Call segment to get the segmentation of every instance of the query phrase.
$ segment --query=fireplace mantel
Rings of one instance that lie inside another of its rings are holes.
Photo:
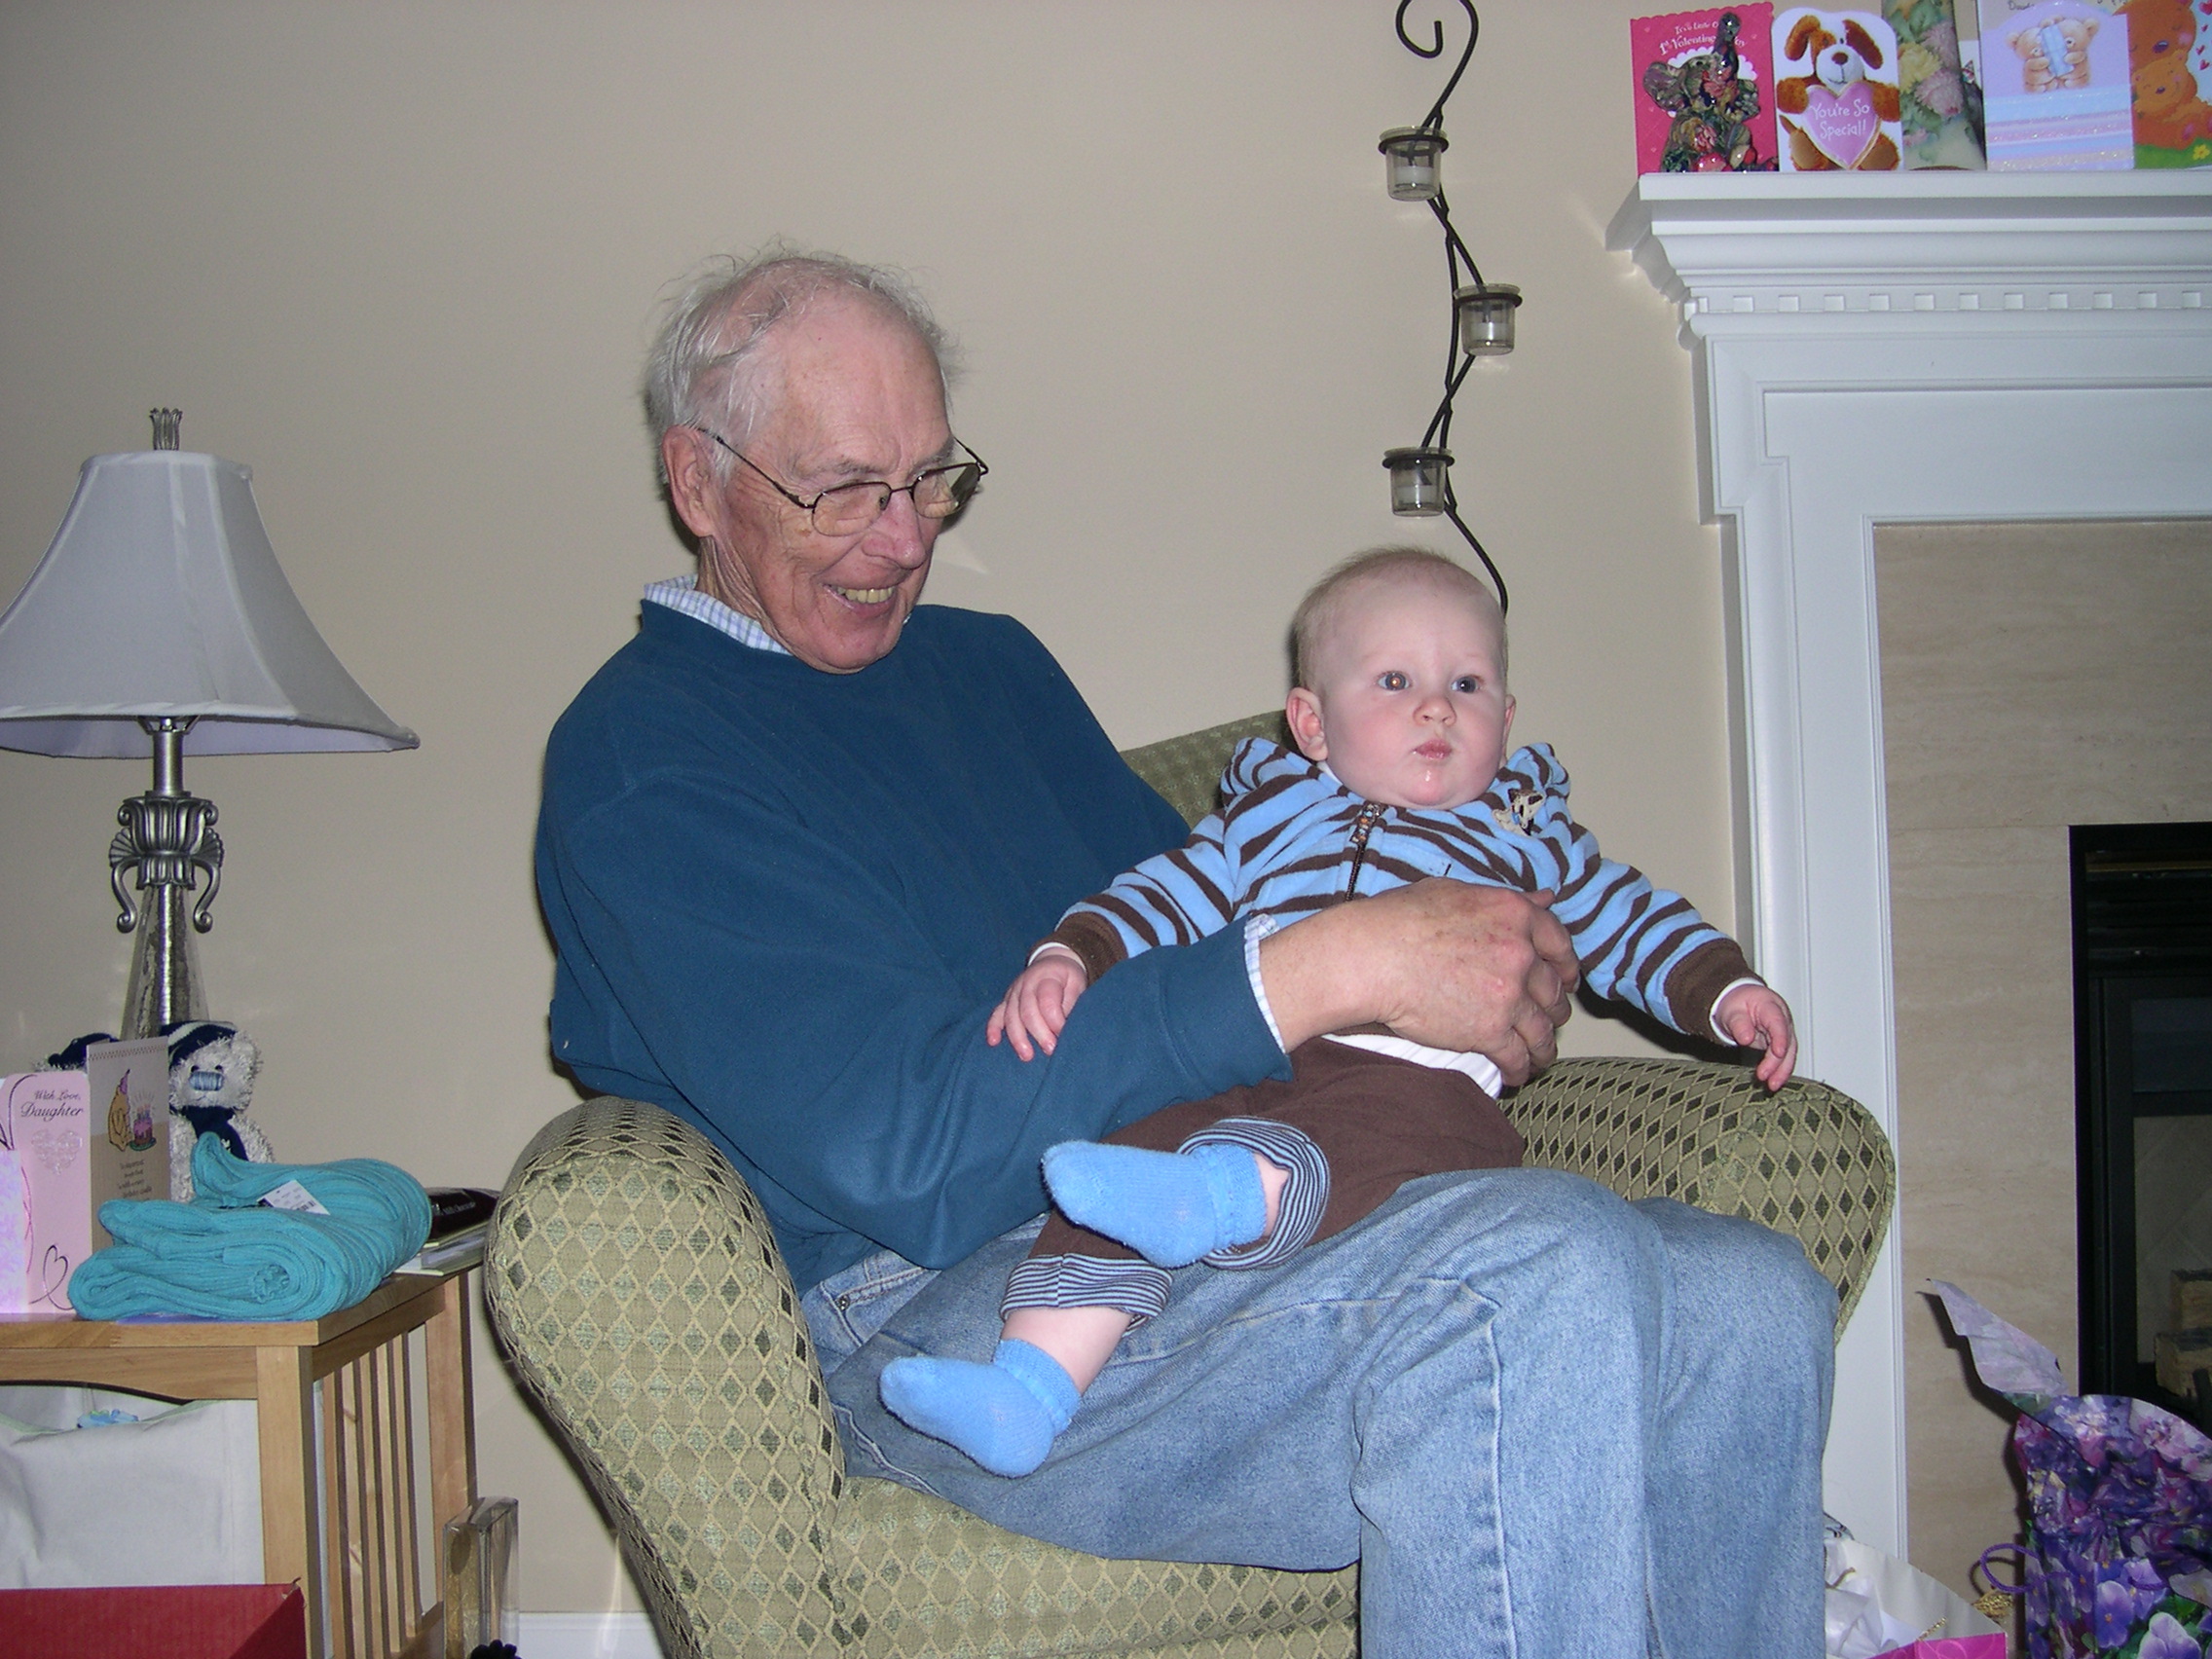
[[[2038,313],[2203,310],[2212,291],[2212,172],[2173,171],[2069,174],[1925,172],[1900,175],[1646,175],[1613,220],[1608,245],[1630,249],[1660,290],[1699,322],[1717,315],[1813,318],[1861,313],[2019,313],[2009,326],[2033,332]]]
[[[1876,523],[2212,517],[2212,171],[2069,174],[1648,175],[1639,181],[1608,234],[1680,309],[1682,341],[1693,356],[1701,507],[1722,529],[1727,587],[1739,930],[1801,1016],[1803,1069],[1860,1097],[1897,1133],[1897,1098],[1873,531]],[[1841,1347],[1827,1467],[1828,1507],[1867,1541],[1905,1555],[1902,1286],[1896,1229]]]

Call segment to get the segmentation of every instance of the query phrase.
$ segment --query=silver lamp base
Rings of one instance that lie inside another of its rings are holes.
[[[162,1035],[172,1022],[207,1018],[207,1007],[194,928],[191,921],[191,891],[179,885],[162,884],[147,891],[135,928],[120,1035],[126,1039]]]
[[[118,810],[119,830],[110,845],[111,885],[120,909],[118,929],[135,934],[121,1032],[126,1039],[160,1035],[175,1021],[207,1017],[195,936],[211,926],[208,911],[219,883],[223,850],[213,804],[183,790],[181,746],[192,719],[143,719],[140,722],[153,742],[153,782],[147,793],[126,800]],[[203,878],[206,891],[193,903],[193,893]]]

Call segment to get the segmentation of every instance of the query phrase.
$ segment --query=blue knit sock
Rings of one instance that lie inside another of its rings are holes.
[[[1182,1154],[1089,1142],[1067,1142],[1051,1147],[1044,1156],[1044,1178],[1056,1205],[1068,1219],[1127,1245],[1157,1267],[1184,1267],[1214,1251],[1251,1243],[1266,1234],[1266,1198],[1254,1153],[1241,1146],[1209,1142]]]
[[[1019,1340],[1001,1340],[990,1364],[924,1356],[896,1359],[887,1364],[879,1378],[879,1396],[887,1409],[911,1427],[954,1446],[991,1473],[1012,1477],[1028,1474],[1044,1460],[1058,1433],[1067,1426],[1082,1397],[1065,1370],[1046,1351]]]

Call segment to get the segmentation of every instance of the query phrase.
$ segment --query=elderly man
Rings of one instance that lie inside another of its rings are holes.
[[[1234,931],[1132,959],[1077,1005],[1054,1053],[1026,1062],[983,1039],[986,1015],[1029,948],[1069,902],[1184,835],[1180,819],[1126,768],[1050,654],[1013,620],[918,605],[939,526],[965,503],[985,468],[950,430],[938,329],[899,279],[835,258],[776,258],[713,274],[677,302],[648,366],[647,401],[672,505],[698,542],[698,575],[648,588],[641,632],[581,691],[549,743],[536,873],[558,958],[554,1050],[588,1087],[659,1102],[707,1132],[759,1193],[804,1300],[855,1473],[907,1482],[1017,1530],[1099,1554],[1323,1568],[1360,1560],[1365,1652],[1575,1655],[1819,1653],[1818,1480],[1826,1417],[1832,1295],[1792,1240],[1669,1203],[1637,1204],[1552,1171],[1490,1171],[1419,1180],[1369,1220],[1268,1273],[1188,1270],[1167,1311],[1128,1339],[1042,1469],[1008,1482],[896,1422],[876,1401],[881,1366],[903,1353],[989,1353],[1000,1288],[1045,1208],[1038,1159],[1055,1141],[1098,1137],[1161,1106],[1287,1073],[1286,1051],[1314,1035],[1376,1019],[1422,1042],[1488,1052],[1517,1081],[1549,1060],[1574,971],[1564,935],[1539,906],[1502,891],[1431,881],[1336,908],[1277,934]]]

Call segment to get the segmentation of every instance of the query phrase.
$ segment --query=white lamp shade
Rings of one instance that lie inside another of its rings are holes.
[[[52,546],[0,621],[0,747],[58,756],[147,757],[153,749],[140,718],[195,719],[183,745],[186,755],[413,749],[419,738],[390,719],[347,673],[310,620],[277,565],[255,502],[247,467],[210,455],[161,450],[96,456],[85,461],[78,489]]]

